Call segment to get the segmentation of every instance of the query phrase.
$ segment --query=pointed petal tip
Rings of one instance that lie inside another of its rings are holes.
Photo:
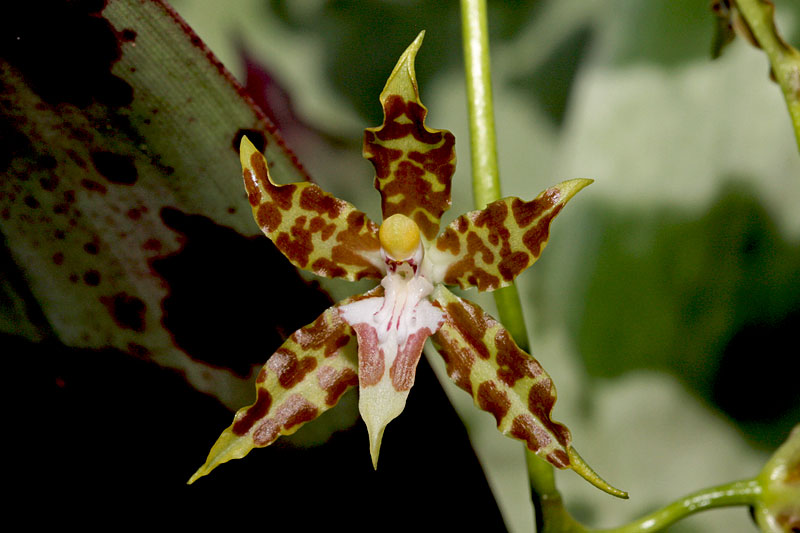
[[[570,461],[570,466],[573,470],[590,483],[599,489],[613,496],[623,499],[629,499],[628,493],[622,490],[615,488],[604,480],[587,464],[573,447],[568,447],[568,454]]]
[[[245,134],[240,141],[240,149],[239,153],[240,157],[240,161],[243,169],[249,168],[251,158],[254,153],[259,153],[258,150],[248,138]]]

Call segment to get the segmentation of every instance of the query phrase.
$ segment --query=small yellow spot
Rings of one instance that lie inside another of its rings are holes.
[[[400,214],[395,214],[384,220],[379,231],[379,238],[384,251],[393,259],[399,261],[403,261],[411,258],[418,248],[420,241],[420,232],[419,228],[415,222],[407,216]]]

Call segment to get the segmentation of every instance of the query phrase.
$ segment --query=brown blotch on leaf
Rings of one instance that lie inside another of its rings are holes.
[[[134,185],[138,179],[138,173],[134,161],[132,157],[105,151],[90,153],[91,159],[98,172],[106,178],[109,182],[122,185]]]
[[[262,195],[254,173],[249,169],[243,169],[243,180],[249,203],[253,206],[257,206],[261,201]]]
[[[87,179],[85,178],[81,180],[81,186],[88,191],[97,192],[103,194],[107,194],[107,187],[93,180]]]
[[[508,413],[511,404],[505,391],[500,390],[494,382],[487,381],[482,383],[478,388],[477,395],[477,400],[479,408],[492,414],[495,418],[498,426]]]
[[[529,414],[521,414],[514,418],[510,432],[512,437],[525,441],[529,449],[535,452],[541,448],[547,446],[552,442],[552,438],[542,427],[537,424],[535,419]]]
[[[119,327],[141,333],[145,330],[145,321],[146,305],[140,298],[121,292],[110,296],[103,296],[99,299],[106,307],[113,320]]]
[[[258,420],[262,419],[268,412],[272,403],[272,397],[268,391],[263,388],[259,388],[257,392],[257,399],[255,403],[247,408],[243,415],[236,420],[232,428],[233,433],[240,436],[246,434]]]
[[[96,270],[90,270],[85,272],[83,276],[83,280],[86,285],[91,286],[98,286],[100,282],[101,278],[100,273]]]

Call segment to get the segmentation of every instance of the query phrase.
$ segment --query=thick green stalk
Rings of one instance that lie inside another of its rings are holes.
[[[737,0],[737,6],[756,40],[768,57],[776,80],[781,87],[790,115],[799,149],[800,151],[800,52],[786,43],[779,35],[774,20],[774,4],[762,0]]]
[[[480,210],[488,204],[501,198],[492,97],[488,35],[487,13],[485,0],[461,0],[462,30],[465,64],[470,136],[473,193],[475,207]],[[493,292],[498,310],[499,318],[518,345],[525,350],[529,350],[529,343],[519,296],[515,286],[511,286]]]
[[[640,519],[621,527],[604,530],[595,530],[595,533],[641,533],[658,531],[691,514],[714,508],[727,506],[750,505],[755,504],[761,492],[761,485],[755,480],[745,480],[725,484],[701,490],[688,495]]]

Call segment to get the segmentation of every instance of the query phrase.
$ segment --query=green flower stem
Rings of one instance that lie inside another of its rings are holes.
[[[597,533],[640,533],[658,531],[691,514],[718,507],[755,504],[761,492],[761,487],[756,480],[749,480],[737,481],[701,490],[688,495],[632,523],[616,528],[601,530],[593,530]]]
[[[792,120],[799,151],[800,149],[800,52],[786,43],[780,36],[777,31],[774,20],[774,4],[762,0],[736,0],[739,11],[746,21],[756,40],[768,57],[775,77],[782,90]]]
[[[474,204],[477,209],[482,209],[488,204],[501,198],[501,190],[498,166],[491,83],[486,0],[461,0],[462,30],[465,64],[470,135],[472,177]],[[529,343],[521,304],[516,287],[513,285],[493,292],[500,320],[520,347],[529,352]]]

